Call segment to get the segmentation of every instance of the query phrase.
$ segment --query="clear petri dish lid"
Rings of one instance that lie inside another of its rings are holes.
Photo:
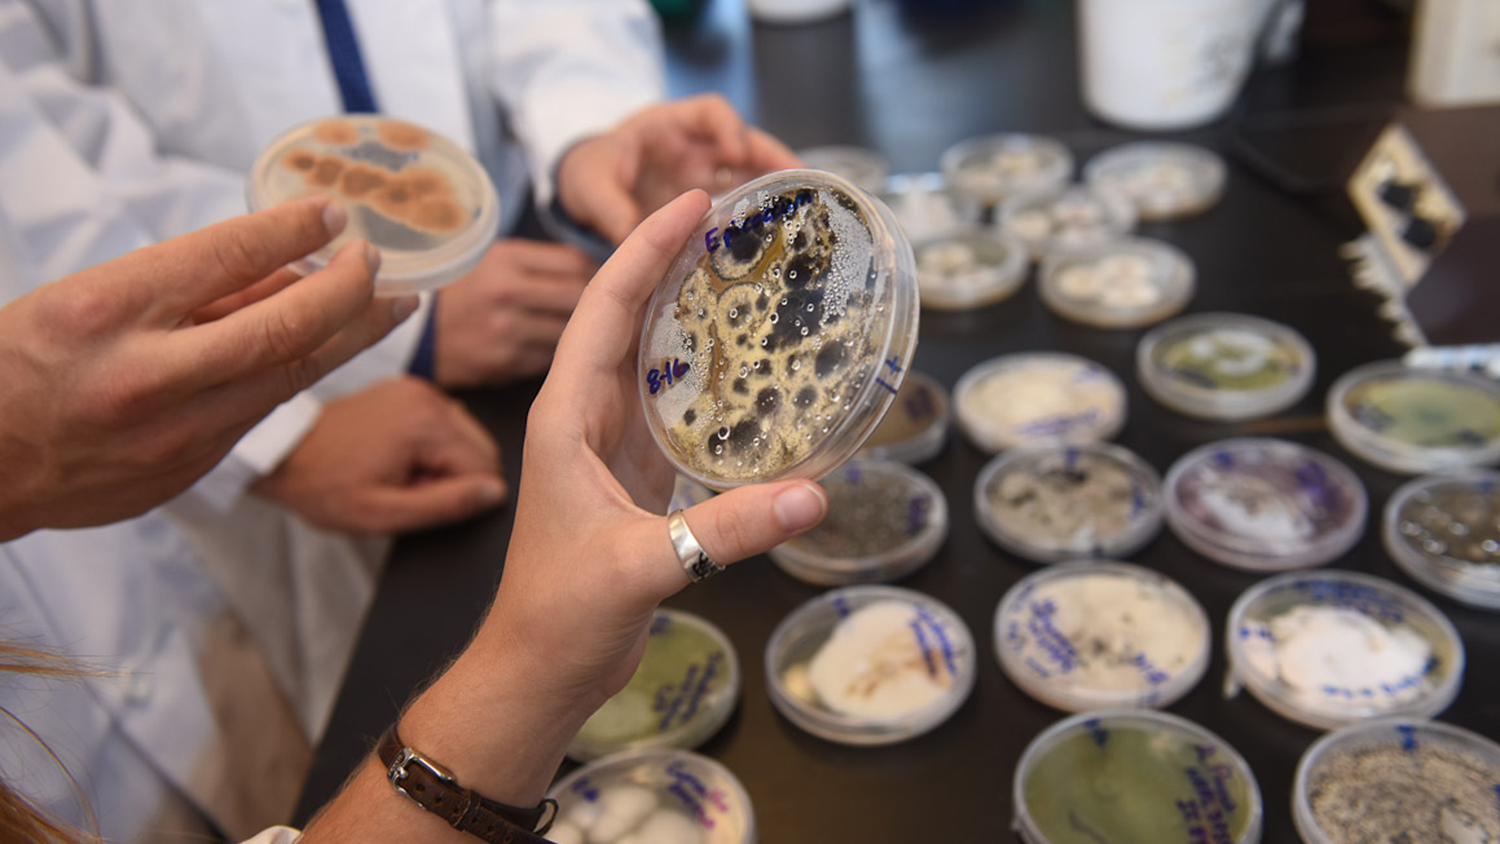
[[[966,139],[948,148],[940,157],[940,168],[949,187],[964,203],[985,208],[995,206],[1008,197],[1026,191],[1049,188],[1067,183],[1074,173],[1074,156],[1062,142],[1045,136],[1016,133],[1006,133]]]
[[[1126,394],[1122,383],[1112,372],[1095,362],[1073,355],[1049,352],[1028,352],[997,357],[975,366],[962,376],[954,388],[955,419],[975,447],[993,453],[1016,446],[1051,441],[1078,444],[1110,439],[1123,427],[1126,416]]]
[[[1012,236],[995,230],[970,229],[954,231],[914,244],[921,304],[925,308],[944,310],[964,310],[986,306],[1004,300],[1016,292],[1024,283],[1029,265],[1026,247]]]
[[[1192,216],[1206,211],[1218,202],[1224,190],[1227,169],[1222,158],[1204,147],[1180,143],[1142,141],[1117,146],[1096,155],[1084,166],[1083,177],[1087,184],[1125,197],[1133,204],[1141,220],[1166,220]]]
[[[1348,571],[1328,570],[1285,574],[1264,580],[1247,590],[1230,609],[1226,632],[1229,669],[1225,692],[1232,697],[1242,686],[1270,709],[1290,720],[1319,729],[1332,729],[1361,720],[1386,716],[1433,717],[1448,707],[1459,692],[1464,666],[1464,646],[1452,624],[1436,607],[1409,590],[1380,578]]]
[[[771,550],[768,555],[777,566],[796,578],[818,585],[843,585],[894,581],[910,574],[932,560],[947,537],[949,522],[946,499],[936,483],[919,471],[897,462],[854,460],[824,478],[822,484],[829,501],[827,517],[817,526]]]
[[[382,262],[376,278],[377,291],[389,295],[437,288],[460,278],[476,266],[496,237],[500,219],[498,195],[486,171],[473,156],[449,140],[418,125],[388,117],[353,114],[322,118],[293,127],[270,143],[253,164],[246,183],[249,210],[258,211],[305,195],[331,195],[349,211],[346,229],[328,245],[290,266],[304,275],[320,268],[351,238],[365,238],[381,251]]]
[[[1137,220],[1133,206],[1124,197],[1078,185],[1058,185],[1014,194],[1005,199],[1000,208],[997,222],[999,228],[1025,244],[1032,258],[1039,259],[1053,251],[1090,248],[1120,238],[1134,229]]]
[[[773,631],[765,655],[768,692],[777,711],[798,727],[825,740],[852,745],[885,745],[907,740],[936,728],[956,711],[971,692],[975,677],[975,651],[972,636],[960,617],[949,607],[922,593],[891,586],[861,585],[833,590],[811,600],[789,614]]]
[[[1209,663],[1211,634],[1208,618],[1201,606],[1183,587],[1163,575],[1140,566],[1104,561],[1079,561],[1052,566],[1025,577],[1008,590],[996,609],[993,636],[1001,668],[1023,691],[1044,704],[1071,712],[1124,707],[1166,707],[1182,697],[1200,681]]]
[[[1166,520],[1177,537],[1198,553],[1231,567],[1257,572],[1278,571],[1321,565],[1346,553],[1362,535],[1367,512],[1367,495],[1359,479],[1348,467],[1327,454],[1293,442],[1267,438],[1239,438],[1210,443],[1184,455],[1170,469],[1165,484]]]
[[[1015,830],[1026,844],[1066,844],[1079,841],[1136,841],[1157,844],[1193,844],[1207,841],[1258,844],[1262,834],[1263,804],[1257,781],[1243,757],[1219,736],[1192,722],[1171,714],[1144,709],[1120,709],[1076,714],[1060,721],[1039,734],[1024,751],[1014,777]],[[1081,838],[1079,828],[1094,834]]]
[[[965,216],[948,187],[941,173],[928,172],[924,173],[906,173],[889,176],[878,198],[886,203],[909,238],[914,241],[930,239],[942,234],[971,227],[978,223],[978,218]]]
[[[695,748],[714,735],[730,717],[739,698],[742,680],[735,650],[725,634],[705,619],[683,611],[661,608],[653,618],[641,663],[629,682],[589,718],[570,746],[567,755],[583,762],[622,751],[651,747]]]
[[[1460,470],[1448,473],[1417,478],[1397,490],[1389,500],[1384,514],[1383,539],[1389,555],[1409,576],[1428,587],[1466,605],[1500,611],[1500,473],[1484,470]]]
[[[914,465],[922,463],[936,456],[942,450],[951,418],[951,403],[946,389],[932,378],[914,369],[908,373],[889,412],[866,442],[859,455],[872,460],[891,460]]]
[[[1500,840],[1500,816],[1495,812],[1496,784],[1500,782],[1500,745],[1478,733],[1441,722],[1388,717],[1351,725],[1323,736],[1306,750],[1297,766],[1293,787],[1293,821],[1305,844],[1351,844],[1358,841],[1452,842],[1466,844]]]
[[[1345,374],[1334,383],[1327,400],[1327,413],[1332,433],[1344,448],[1374,465],[1397,473],[1423,473],[1445,469],[1494,464],[1500,457],[1500,383],[1480,375],[1460,371],[1407,368],[1396,360],[1366,364]]]
[[[1316,366],[1314,352],[1305,337],[1287,326],[1261,318],[1231,313],[1204,313],[1179,318],[1150,331],[1137,346],[1137,372],[1145,391],[1160,403],[1183,414],[1199,418],[1225,420],[1242,420],[1274,414],[1298,402],[1312,386]]]
[[[754,844],[758,837],[751,799],[738,779],[723,764],[702,755],[679,749],[649,748],[610,755],[586,764],[555,783],[546,795],[558,802],[557,819],[546,838],[557,844],[609,844],[641,841],[707,844]]]
[[[797,154],[807,169],[829,172],[841,177],[872,194],[879,195],[884,188],[889,174],[889,161],[885,156],[871,149],[848,145],[823,145],[799,150]]]
[[[976,521],[983,532],[1007,551],[1032,561],[1046,563],[1093,557],[1126,557],[1143,547],[1161,528],[1163,508],[1160,475],[1140,457],[1121,447],[1108,444],[1039,444],[1012,449],[990,461],[979,473],[974,492]]]
[[[1042,264],[1038,293],[1051,311],[1066,319],[1101,328],[1138,328],[1155,323],[1181,312],[1195,293],[1195,264],[1184,252],[1164,242],[1145,238],[1123,238],[1088,246],[1051,250]]]
[[[679,473],[715,489],[780,478],[823,476],[859,450],[893,402],[905,376],[916,341],[918,313],[914,258],[909,245],[885,206],[837,175],[794,169],[765,176],[731,192],[708,212],[671,266],[648,306],[639,355],[639,388],[650,430]]]

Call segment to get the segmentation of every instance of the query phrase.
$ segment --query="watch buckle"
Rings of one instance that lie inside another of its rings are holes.
[[[402,783],[410,774],[406,767],[414,763],[424,768],[434,776],[443,781],[456,784],[455,778],[449,771],[424,757],[410,747],[402,747],[387,770],[387,778],[393,788],[404,796],[420,804],[416,797],[406,790]]]

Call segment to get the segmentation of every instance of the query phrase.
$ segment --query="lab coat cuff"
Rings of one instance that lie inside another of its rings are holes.
[[[258,479],[274,470],[306,436],[321,412],[322,404],[311,394],[303,391],[278,407],[245,435],[219,464],[192,487],[193,494],[219,512],[227,512],[233,508],[248,487]]]

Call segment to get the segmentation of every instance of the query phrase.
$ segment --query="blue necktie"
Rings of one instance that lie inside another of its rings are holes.
[[[345,112],[353,113],[373,113],[378,111],[358,42],[344,0],[316,0],[329,56],[339,87]]]

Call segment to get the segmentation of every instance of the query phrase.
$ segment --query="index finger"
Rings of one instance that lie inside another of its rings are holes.
[[[724,164],[733,167],[743,165],[747,156],[747,125],[733,106],[720,96],[710,94],[684,101],[683,105],[689,108],[689,116],[695,131],[713,138],[719,156]]]
[[[347,213],[341,205],[327,197],[311,195],[263,211],[237,217],[123,256],[117,270],[138,273],[156,287],[148,313],[156,319],[171,325],[198,308],[257,283],[284,266],[319,249],[340,233],[347,222]]]

